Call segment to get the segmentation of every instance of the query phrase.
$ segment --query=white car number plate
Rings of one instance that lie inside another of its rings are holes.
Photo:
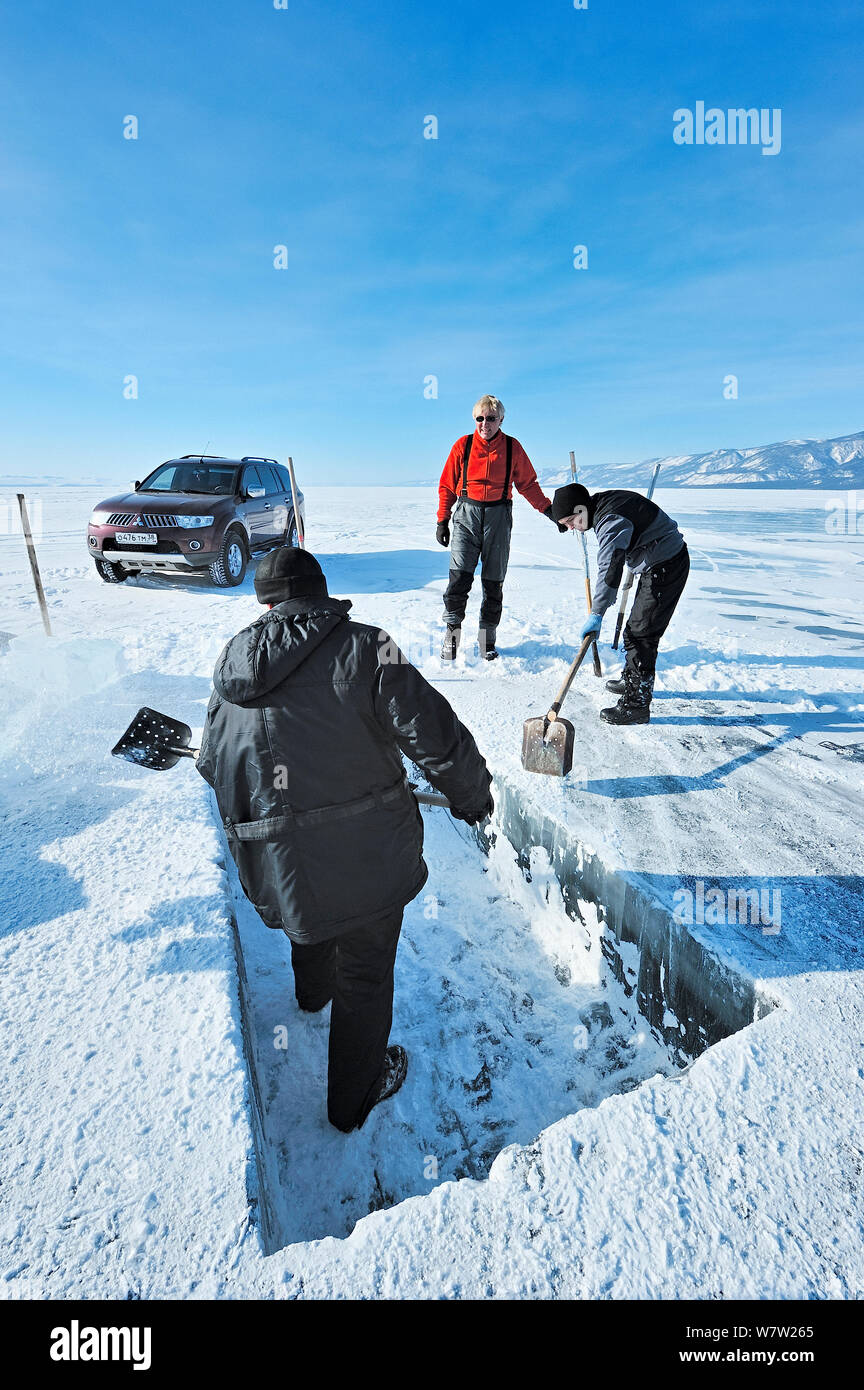
[[[123,532],[119,531],[115,533],[115,540],[119,543],[133,543],[152,545],[157,545],[158,538],[155,533],[133,532]]]

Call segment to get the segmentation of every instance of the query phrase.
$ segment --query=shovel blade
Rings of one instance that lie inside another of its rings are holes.
[[[184,754],[174,751],[178,747],[189,747],[192,735],[190,727],[182,722],[171,718],[148,707],[142,707],[126,731],[112,750],[112,755],[121,756],[138,765],[156,770],[165,770],[174,766]]]
[[[568,720],[559,718],[550,723],[543,717],[527,719],[523,725],[522,765],[525,770],[536,773],[564,777],[572,769],[575,732],[573,724]]]

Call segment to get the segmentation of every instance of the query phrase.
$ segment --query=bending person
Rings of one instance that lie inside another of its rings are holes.
[[[623,490],[600,491],[592,495],[577,482],[555,490],[551,516],[564,527],[582,532],[594,528],[598,543],[598,578],[593,595],[591,614],[581,629],[580,637],[600,631],[603,614],[615,601],[626,564],[640,579],[623,636],[625,663],[621,679],[607,681],[607,689],[621,696],[616,706],[601,709],[601,719],[616,725],[649,723],[658,647],[675,610],[689,573],[689,551],[676,523],[657,504],[636,492]]]

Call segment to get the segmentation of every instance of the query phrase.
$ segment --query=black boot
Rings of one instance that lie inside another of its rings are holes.
[[[461,627],[454,627],[448,626],[442,643],[441,656],[442,661],[451,661],[455,660],[458,650],[461,633]]]
[[[399,1090],[406,1078],[408,1061],[406,1051],[399,1045],[391,1045],[386,1048],[384,1067],[379,1094],[373,1103],[373,1107],[389,1098]]]
[[[616,706],[606,708],[600,711],[600,718],[608,723],[616,725],[627,725],[646,724],[650,722],[650,705],[653,692],[654,680],[653,672],[649,677],[640,676],[634,668],[626,666],[623,675],[624,691]]]
[[[610,692],[620,696],[625,694],[626,690],[626,686],[622,672],[621,677],[608,680],[605,687]]]
[[[499,656],[496,647],[496,628],[486,628],[480,627],[478,634],[478,644],[481,657],[487,661],[495,659]]]
[[[602,709],[600,713],[601,719],[608,723],[616,725],[646,724],[650,722],[650,706],[641,707],[628,705],[623,695],[616,705]]]
[[[298,998],[298,1006],[302,1012],[317,1013],[324,1009],[331,1000],[333,995],[328,995],[328,997],[321,1002],[311,1002],[307,1001],[303,1002]]]

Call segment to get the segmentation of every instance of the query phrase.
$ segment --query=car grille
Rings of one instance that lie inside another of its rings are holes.
[[[177,516],[169,514],[152,514],[119,513],[108,516],[106,524],[119,527],[140,526],[145,529],[152,529],[160,527],[174,527],[179,524]]]
[[[162,556],[173,554],[184,554],[181,547],[177,542],[162,539],[157,546],[143,544],[125,543],[114,545],[108,539],[103,548],[110,550],[112,553],[141,555]]]

